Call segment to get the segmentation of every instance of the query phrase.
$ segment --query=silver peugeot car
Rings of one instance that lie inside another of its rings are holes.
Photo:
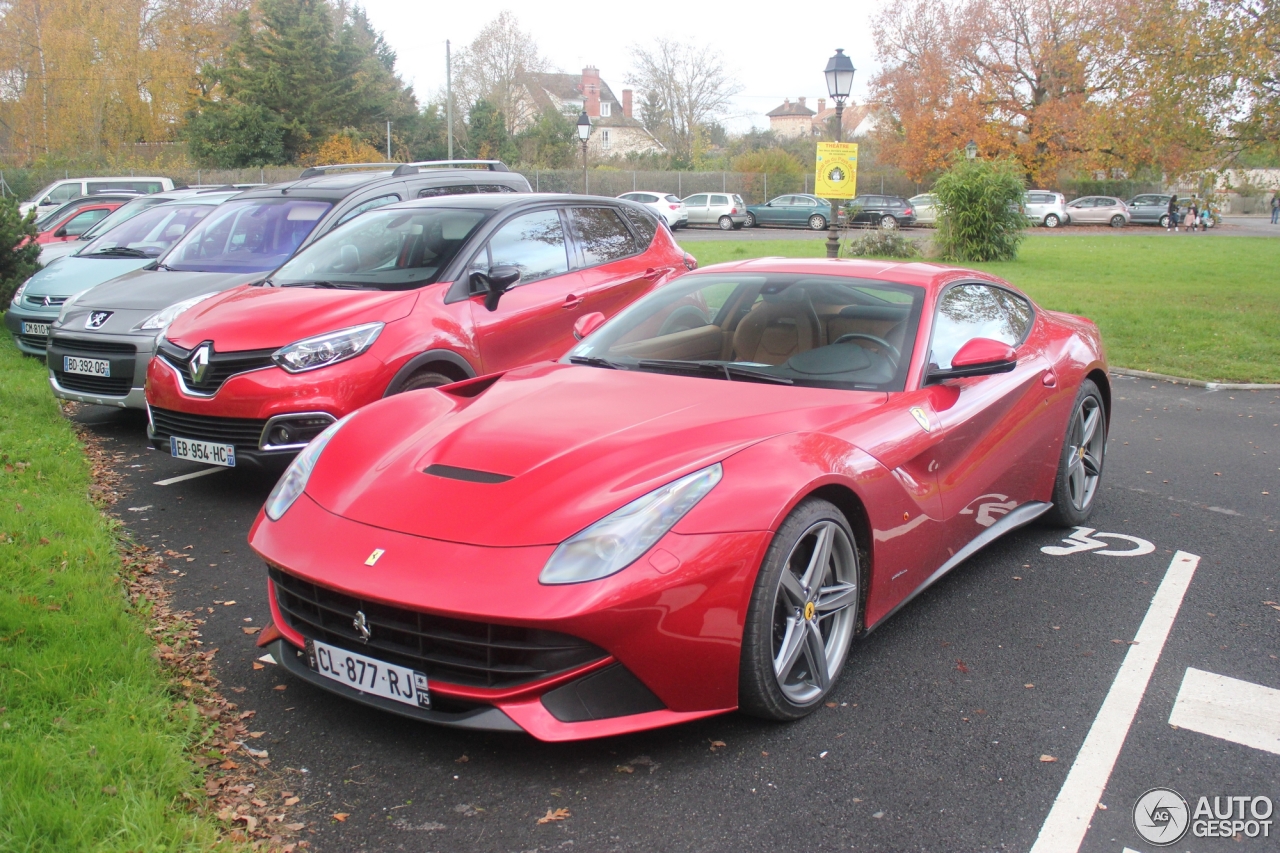
[[[354,164],[307,168],[299,180],[246,191],[221,204],[155,262],[84,291],[65,302],[50,331],[46,353],[51,387],[57,397],[81,402],[129,408],[145,408],[145,376],[159,336],[180,313],[203,300],[234,287],[263,280],[298,251],[332,229],[371,209],[412,198],[479,192],[530,192],[528,181],[498,161],[439,161],[404,164]]]

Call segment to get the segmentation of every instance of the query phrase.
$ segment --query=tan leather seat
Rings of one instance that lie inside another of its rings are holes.
[[[792,288],[777,294],[767,294],[738,324],[733,341],[736,360],[775,365],[782,364],[795,354],[809,350],[821,345],[821,327],[819,318],[806,292],[798,288]]]

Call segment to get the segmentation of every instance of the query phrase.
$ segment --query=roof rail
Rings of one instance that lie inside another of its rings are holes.
[[[333,170],[380,167],[393,169],[403,164],[387,162],[380,163],[349,163],[322,165],[308,167],[300,174],[300,179],[326,175],[329,170]]]
[[[499,160],[482,160],[470,159],[468,160],[438,160],[420,161],[403,164],[402,168],[408,167],[421,168],[447,168],[461,166],[482,166],[489,171],[506,172],[510,171],[509,167],[503,162]],[[412,174],[406,170],[401,174]]]

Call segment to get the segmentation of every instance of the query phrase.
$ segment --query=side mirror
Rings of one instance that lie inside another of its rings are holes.
[[[582,316],[575,322],[573,331],[575,339],[580,341],[589,335],[597,329],[605,322],[606,318],[604,314],[599,312],[592,312]]]
[[[929,372],[926,378],[926,384],[955,378],[991,375],[1013,371],[1017,362],[1015,350],[1010,346],[995,340],[983,338],[974,338],[964,344],[952,359],[951,368],[944,370],[934,370]]]
[[[58,228],[54,233],[53,237],[66,237],[68,232],[66,226]]]
[[[486,292],[485,303],[486,309],[492,312],[496,310],[501,297],[508,289],[519,281],[521,274],[518,267],[511,265],[494,265],[487,274],[478,272],[472,274],[473,281],[481,284]]]

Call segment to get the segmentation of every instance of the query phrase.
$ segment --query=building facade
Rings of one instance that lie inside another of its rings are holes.
[[[665,148],[633,115],[634,96],[632,89],[622,89],[620,100],[601,78],[599,69],[588,65],[580,75],[559,73],[543,73],[527,74],[520,82],[514,128],[517,133],[529,127],[545,109],[554,109],[576,122],[582,110],[591,118],[593,130],[588,142],[588,153],[595,157],[664,152]]]

